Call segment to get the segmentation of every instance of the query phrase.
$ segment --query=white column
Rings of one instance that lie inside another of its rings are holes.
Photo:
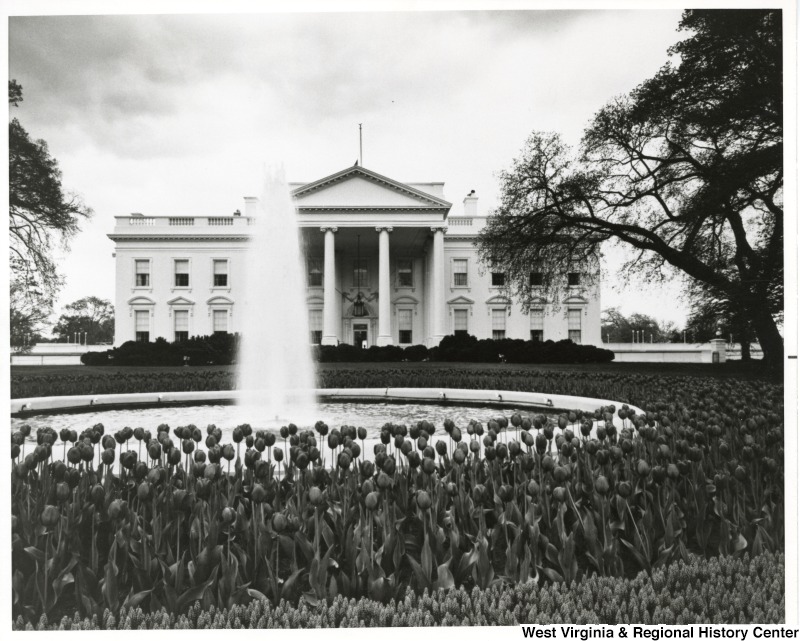
[[[393,227],[375,227],[379,235],[379,274],[378,283],[379,287],[378,296],[378,335],[376,343],[379,346],[392,345],[393,341],[391,329],[390,259],[390,248],[389,233],[393,231]]]
[[[437,346],[446,334],[445,303],[445,276],[444,253],[444,227],[432,227],[433,237],[432,283],[431,300],[427,302],[432,306],[433,331],[432,336],[432,346]]]
[[[325,233],[324,250],[324,271],[323,282],[324,292],[323,333],[321,341],[321,345],[338,345],[336,312],[335,263],[335,241],[334,234],[338,231],[337,227],[321,227],[321,231]]]

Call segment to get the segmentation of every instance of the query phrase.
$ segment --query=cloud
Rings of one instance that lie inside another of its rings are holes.
[[[71,145],[87,141],[101,148],[114,148],[121,156],[138,156],[143,143],[155,153],[195,153],[193,142],[159,144],[159,125],[174,131],[173,117],[193,119],[214,112],[215,101],[236,110],[243,101],[279,112],[296,123],[323,123],[356,113],[373,114],[399,101],[421,112],[455,100],[475,87],[470,81],[480,77],[486,50],[501,47],[503,30],[510,29],[514,38],[520,37],[520,22],[504,12],[457,13],[388,13],[274,14],[247,16],[111,16],[10,18],[10,73],[22,83],[26,100],[22,112],[52,129],[72,133]],[[550,22],[567,20],[561,12],[557,18],[544,13],[534,22],[543,33]]]
[[[14,113],[33,136],[45,138],[63,170],[65,186],[76,191],[98,212],[79,249],[67,262],[70,299],[84,295],[74,288],[95,286],[78,265],[94,245],[107,273],[113,273],[106,233],[110,231],[112,215],[138,211],[154,214],[212,214],[241,208],[241,196],[258,192],[263,161],[285,161],[290,181],[314,180],[351,164],[358,155],[357,123],[364,122],[365,165],[402,181],[442,180],[456,212],[468,190],[477,189],[483,211],[493,206],[497,195],[496,172],[508,167],[533,129],[557,130],[575,143],[587,121],[612,95],[627,91],[659,69],[676,34],[679,11],[445,11],[441,12],[279,13],[248,15],[168,15],[11,17],[9,21],[9,71],[23,85],[24,101]]]

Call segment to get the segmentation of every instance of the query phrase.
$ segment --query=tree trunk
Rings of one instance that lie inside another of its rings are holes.
[[[756,305],[748,310],[755,333],[762,350],[764,363],[773,369],[782,369],[783,365],[783,339],[778,330],[774,319],[768,310],[765,304]]]
[[[741,340],[740,343],[741,360],[748,362],[752,360],[750,348],[750,342],[745,340]]]

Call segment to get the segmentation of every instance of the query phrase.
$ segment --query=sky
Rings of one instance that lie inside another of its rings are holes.
[[[445,196],[460,213],[464,196],[474,188],[483,214],[498,204],[498,171],[509,168],[533,130],[558,132],[574,145],[595,112],[615,96],[629,92],[668,61],[667,49],[686,34],[677,33],[680,10],[552,11],[451,11],[431,12],[327,12],[195,15],[122,15],[10,17],[8,28],[9,75],[23,87],[23,102],[11,112],[33,137],[44,139],[62,171],[64,188],[79,195],[94,212],[60,262],[65,281],[56,310],[88,294],[114,300],[113,244],[108,238],[116,215],[216,215],[243,208],[243,197],[260,193],[264,167],[283,163],[288,182],[310,182],[352,165],[358,157],[358,123],[363,123],[363,166],[403,182],[445,181]],[[660,288],[619,277],[620,253],[611,251],[601,292],[602,308],[617,306],[625,313],[644,313],[682,326],[687,314],[677,281]]]

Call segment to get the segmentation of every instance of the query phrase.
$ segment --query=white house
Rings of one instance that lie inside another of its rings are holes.
[[[504,295],[504,275],[479,263],[475,240],[487,217],[479,213],[477,196],[469,195],[463,199],[463,211],[450,213],[452,205],[444,198],[443,183],[402,183],[356,165],[309,184],[290,184],[305,248],[310,339],[313,343],[370,345],[437,345],[445,335],[463,331],[481,338],[566,339],[585,344],[601,345],[599,284],[587,285],[579,271],[569,275],[570,290],[556,305],[536,294],[540,273],[531,271],[532,303],[527,309]],[[119,215],[110,238],[115,244],[116,272],[116,346],[131,340],[181,340],[193,335],[240,331],[244,254],[257,207],[257,198],[245,198],[244,213],[206,217],[183,213],[173,216]]]

